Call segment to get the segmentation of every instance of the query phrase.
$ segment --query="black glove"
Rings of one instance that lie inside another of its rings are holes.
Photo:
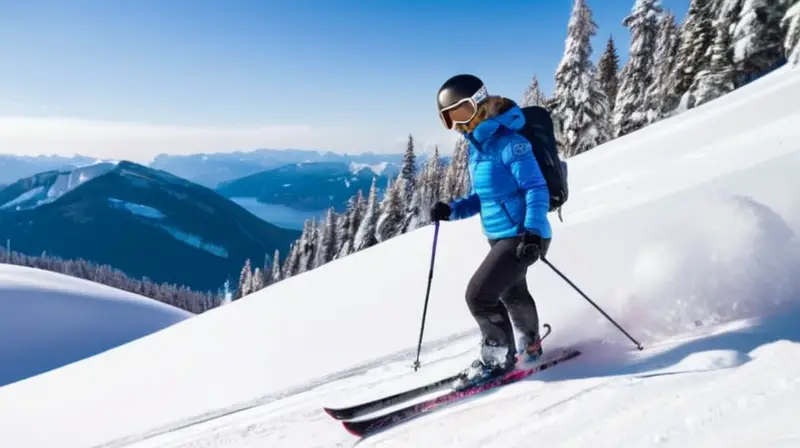
[[[450,206],[446,203],[442,202],[438,202],[430,209],[430,217],[432,222],[441,221],[448,221],[452,210]]]
[[[517,259],[520,261],[529,265],[532,264],[538,260],[542,254],[543,247],[542,243],[542,239],[539,235],[529,232],[522,235],[516,251]]]

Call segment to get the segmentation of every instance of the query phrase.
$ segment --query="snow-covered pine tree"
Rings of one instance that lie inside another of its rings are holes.
[[[794,0],[794,2],[788,10],[781,23],[785,34],[784,47],[784,51],[788,60],[792,64],[800,64],[800,0]]]
[[[299,273],[300,251],[299,239],[291,243],[282,267],[282,278],[286,279],[290,278]]]
[[[262,270],[258,267],[256,267],[253,272],[251,278],[250,293],[256,292],[264,288],[265,284],[264,283],[264,275]]]
[[[273,256],[271,269],[270,282],[272,284],[279,282],[282,278],[281,276],[280,253],[278,249],[276,249]]]
[[[315,267],[321,266],[333,260],[337,250],[336,229],[337,215],[332,207],[328,209],[324,222],[321,225],[319,231],[318,247],[316,253]]]
[[[657,44],[660,17],[663,11],[660,0],[636,0],[630,14],[623,20],[623,24],[630,30],[631,40],[628,60],[622,70],[620,77],[620,84],[616,101],[616,108],[613,122],[615,135],[619,137],[635,131],[647,125],[647,113],[646,94],[654,79],[654,60]]]
[[[405,208],[402,198],[405,190],[405,178],[399,177],[393,181],[389,180],[384,197],[380,204],[380,213],[376,225],[376,238],[378,242],[382,242],[400,234],[406,217]]]
[[[679,31],[675,16],[670,10],[665,10],[660,20],[655,53],[653,63],[653,80],[646,92],[645,109],[647,124],[655,122],[667,116],[677,107],[679,100],[676,91],[675,67],[679,42]]]
[[[316,216],[305,220],[301,235],[298,241],[299,257],[299,261],[297,274],[299,274],[310,270],[314,267],[317,230]]]
[[[346,256],[353,252],[353,242],[360,223],[364,208],[363,197],[363,191],[359,190],[349,199],[345,213],[341,216],[337,238],[337,253],[335,258],[341,258]]]
[[[614,41],[612,36],[609,36],[604,53],[601,56],[598,61],[597,70],[598,81],[601,88],[605,92],[609,102],[609,113],[613,112],[615,108],[615,104],[618,88],[619,80],[618,76],[619,72],[619,58]]]
[[[409,224],[408,229],[415,229],[430,224],[430,220],[429,211],[439,199],[441,195],[441,191],[444,178],[438,146],[435,146],[433,155],[427,159],[424,166],[417,179],[417,185],[412,202],[417,211],[409,220]]]
[[[406,151],[404,152],[403,164],[400,175],[403,181],[400,185],[404,187],[401,193],[401,199],[403,206],[407,208],[411,202],[411,200],[415,187],[415,179],[417,170],[416,163],[415,145],[413,136],[409,133]]]
[[[234,296],[234,300],[239,299],[245,296],[251,292],[252,278],[252,274],[251,261],[248,257],[245,262],[240,274],[237,290]]]
[[[459,137],[455,144],[453,155],[450,162],[445,171],[444,177],[439,199],[446,202],[451,201],[466,194],[469,190],[468,154],[469,148],[469,144],[463,137]]]
[[[526,88],[524,92],[520,103],[520,107],[541,106],[546,102],[546,96],[542,92],[536,74],[534,74],[531,82]]]
[[[713,8],[713,0],[691,0],[690,5],[680,31],[680,41],[674,70],[675,82],[675,93],[679,99],[688,92],[698,73],[708,65],[710,54],[710,48],[714,39],[714,27],[713,23],[715,16]]]
[[[597,26],[592,17],[592,13],[584,0],[575,0],[569,22],[564,54],[555,75],[554,108],[552,114],[560,120],[565,139],[565,157],[582,153],[610,139],[611,135],[608,126],[608,100],[597,79],[595,68],[590,58],[592,53],[590,38],[596,34]]]
[[[744,0],[738,22],[734,26],[732,43],[733,51],[733,60],[745,80],[758,76],[776,64],[784,56],[784,31],[780,24],[788,9],[788,0]]]
[[[356,252],[370,247],[377,244],[376,235],[376,226],[380,211],[378,206],[376,178],[373,179],[365,208],[363,216],[354,237],[352,248],[352,252]]]
[[[730,49],[730,35],[728,31],[728,24],[723,20],[717,20],[715,24],[716,32],[714,43],[711,48],[710,61],[708,67],[699,72],[691,88],[694,106],[698,106],[734,90],[734,72]]]
[[[334,260],[348,254],[341,255],[343,248],[349,244],[347,243],[352,241],[352,237],[349,232],[349,213],[350,205],[354,201],[354,197],[351,197],[348,201],[348,207],[344,212],[338,215],[335,230],[337,244],[335,249]]]

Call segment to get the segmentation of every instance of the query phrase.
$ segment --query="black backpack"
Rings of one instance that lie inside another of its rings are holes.
[[[568,198],[567,164],[559,158],[556,142],[553,122],[550,113],[544,108],[540,106],[529,106],[522,109],[525,119],[525,126],[517,132],[531,143],[534,155],[546,181],[550,196],[550,212],[557,210],[559,218],[562,222],[561,208]]]

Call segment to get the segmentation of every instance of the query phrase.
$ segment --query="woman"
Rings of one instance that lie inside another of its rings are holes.
[[[545,255],[551,239],[551,229],[547,216],[549,209],[549,194],[547,184],[533,155],[530,142],[515,132],[523,126],[525,119],[521,110],[514,102],[504,97],[488,95],[486,87],[480,79],[471,75],[457,75],[446,81],[438,91],[438,108],[440,117],[445,127],[460,132],[470,144],[468,166],[472,187],[469,194],[448,204],[439,201],[430,212],[433,221],[465,219],[479,213],[485,234],[491,248],[488,254],[471,279],[466,290],[466,302],[482,333],[480,356],[465,373],[470,384],[500,375],[514,369],[519,346],[522,361],[530,361],[541,355],[538,314],[535,303],[527,288],[526,271],[541,255]],[[514,342],[514,326],[522,334],[518,343]]]

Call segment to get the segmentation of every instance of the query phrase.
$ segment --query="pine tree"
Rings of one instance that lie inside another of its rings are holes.
[[[730,49],[730,35],[728,31],[728,24],[723,20],[718,20],[716,24],[716,35],[711,50],[710,62],[708,68],[699,72],[695,82],[691,88],[694,105],[698,106],[726,94],[734,89],[734,73]]]
[[[299,258],[297,275],[298,274],[308,271],[314,268],[316,241],[316,226],[316,216],[305,220],[301,235],[298,241]]]
[[[743,77],[747,79],[761,74],[774,65],[783,57],[784,53],[783,47],[785,35],[780,24],[788,9],[788,4],[786,0],[744,0],[741,11],[733,32],[733,62],[737,64]]]
[[[611,135],[608,128],[608,100],[598,81],[594,67],[590,59],[592,51],[590,40],[596,33],[597,25],[593,20],[591,11],[583,0],[575,0],[569,23],[564,55],[555,75],[555,86],[554,99],[555,109],[553,115],[560,121],[565,138],[565,157],[584,152],[610,139]]]
[[[353,253],[362,250],[377,244],[376,235],[376,224],[380,213],[378,206],[376,178],[373,178],[367,202],[361,222],[360,222],[353,241]]]
[[[337,246],[336,235],[336,227],[337,215],[332,207],[328,209],[325,220],[320,227],[319,232],[320,232],[319,241],[316,257],[315,267],[321,266],[333,260],[336,253]]]
[[[406,208],[410,203],[415,188],[416,166],[416,160],[414,140],[412,135],[409,135],[407,146],[404,156],[403,163],[400,176],[403,180],[402,185],[404,187],[401,193],[401,201]]]
[[[459,137],[455,144],[453,155],[449,164],[445,172],[443,183],[440,193],[439,200],[448,202],[465,195],[469,189],[468,155],[469,148],[469,144],[463,137]]]
[[[276,249],[273,256],[271,273],[270,278],[270,283],[274,284],[278,282],[282,279],[281,274],[280,258],[280,254],[278,249]]]
[[[614,112],[619,81],[618,77],[619,69],[619,57],[612,36],[609,36],[605,50],[598,61],[598,79],[601,89],[605,92],[609,102],[609,112]]]
[[[698,73],[708,65],[710,49],[714,39],[714,28],[713,24],[714,14],[712,0],[692,0],[681,28],[680,41],[675,67],[675,93],[679,98],[688,92]]]
[[[523,95],[520,103],[520,107],[538,106],[542,106],[546,101],[546,97],[542,92],[540,88],[539,82],[535,73],[531,82],[527,87]]]
[[[784,51],[789,62],[793,64],[800,64],[800,1],[794,0],[793,4],[788,10],[781,22],[786,37],[784,41]]]
[[[256,267],[253,272],[251,278],[250,291],[251,293],[256,292],[264,288],[265,284],[263,271],[258,267]]]
[[[338,242],[337,258],[345,257],[354,251],[353,246],[354,239],[360,224],[363,214],[365,206],[363,199],[363,193],[359,189],[356,194],[349,199],[347,210],[345,214],[345,218],[341,224],[341,229],[340,234],[337,238]]]
[[[382,242],[400,234],[404,221],[405,216],[402,198],[405,186],[405,179],[400,177],[393,182],[390,180],[383,199],[380,205],[380,214],[376,224],[376,232],[375,236],[378,242]]]
[[[419,213],[415,216],[412,224],[412,228],[418,228],[430,223],[430,219],[429,212],[433,206],[441,197],[442,183],[444,179],[438,147],[436,145],[433,156],[427,160],[418,182],[417,192]]]
[[[295,240],[290,246],[282,268],[282,278],[286,279],[290,278],[299,273],[300,261],[300,249],[299,240]]]
[[[653,82],[654,59],[655,55],[659,30],[659,18],[662,12],[661,0],[636,0],[630,15],[625,18],[623,24],[631,31],[631,41],[628,60],[622,70],[614,117],[614,131],[616,136],[622,136],[644,127],[647,123],[647,115],[646,92]]]
[[[249,258],[245,260],[245,263],[241,271],[238,285],[236,293],[234,299],[238,299],[243,297],[247,295],[251,292],[252,280],[252,275],[251,262]]]
[[[645,110],[647,123],[653,123],[667,116],[677,107],[679,100],[676,91],[675,67],[679,42],[679,31],[674,14],[666,9],[660,21],[653,63],[653,80],[646,92]]]

